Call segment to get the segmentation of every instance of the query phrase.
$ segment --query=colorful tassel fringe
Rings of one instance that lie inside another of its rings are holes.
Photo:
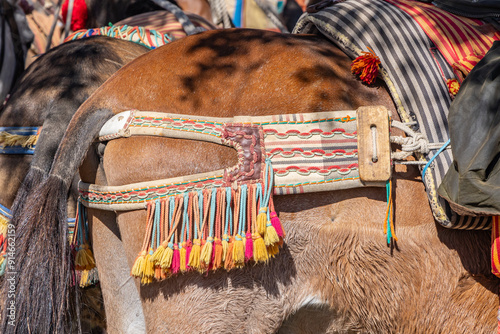
[[[75,230],[71,243],[71,246],[73,251],[75,275],[76,276],[75,283],[78,282],[79,287],[86,287],[94,284],[98,282],[98,275],[94,257],[90,245],[88,225],[85,208],[80,202],[78,202],[77,211],[77,216]]]
[[[284,231],[274,210],[271,196],[272,192],[272,168],[267,160],[263,183],[244,183],[236,187],[224,187],[199,190],[180,194],[150,202],[147,207],[147,225],[145,237],[141,252],[137,258],[130,274],[141,279],[141,283],[145,284],[177,274],[193,270],[204,273],[210,270],[241,268],[250,263],[267,262],[278,253],[284,237]]]
[[[387,240],[387,244],[390,245],[394,242],[398,240],[395,234],[395,231],[393,217],[393,209],[392,186],[392,181],[388,180],[386,184],[387,207],[385,219],[384,230],[384,234],[386,234]]]
[[[362,52],[362,55],[358,57],[352,62],[351,67],[351,72],[359,76],[362,81],[368,84],[372,84],[378,76],[379,66],[381,62],[379,58],[375,54],[371,48],[367,47],[370,52]]]

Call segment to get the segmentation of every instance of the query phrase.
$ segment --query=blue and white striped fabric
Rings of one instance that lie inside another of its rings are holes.
[[[439,52],[414,20],[402,10],[382,0],[348,0],[326,8],[319,12],[311,14],[307,13],[300,18],[293,33],[322,33],[354,59],[370,47],[381,60],[382,67],[380,73],[387,85],[403,122],[417,121],[418,125],[415,129],[426,136],[430,143],[445,143],[449,138],[447,116],[451,100],[446,83],[446,79],[456,78]],[[491,229],[491,220],[486,217],[461,217],[452,212],[446,202],[437,196],[437,188],[452,162],[452,151],[447,149],[437,156],[434,163],[426,170],[425,181],[429,199],[435,219],[442,225],[449,228],[464,229]],[[438,150],[432,150],[429,154],[420,159],[429,160]]]

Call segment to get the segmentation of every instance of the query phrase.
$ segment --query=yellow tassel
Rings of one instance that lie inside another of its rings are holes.
[[[92,270],[91,269],[95,268],[95,261],[93,255],[93,254],[90,248],[86,248],[85,251],[87,255],[88,266],[84,269],[88,270]]]
[[[143,267],[143,262],[145,261],[146,251],[143,251],[136,259],[133,266],[131,271],[131,275],[137,277],[142,277],[143,275],[142,269]]]
[[[266,232],[264,236],[264,241],[266,246],[269,246],[279,242],[279,237],[275,229],[272,225],[270,221],[267,222]]]
[[[80,248],[77,252],[75,259],[75,269],[80,270],[89,270],[95,267],[95,262],[93,258],[93,255],[91,251],[88,247],[89,246],[85,244],[80,246]]]
[[[187,269],[186,264],[186,242],[184,242],[182,243],[182,247],[180,250],[180,268],[181,272],[186,272]]]
[[[261,236],[261,235],[256,233],[252,235],[253,239],[253,247],[254,245],[253,253],[253,257],[256,262],[267,262],[268,260],[268,255],[265,243]]]
[[[194,269],[199,269],[200,267],[200,252],[201,254],[200,240],[198,239],[194,239],[193,241],[193,245],[191,251],[189,259],[189,266]]]
[[[277,254],[279,253],[279,242],[274,244],[267,246],[267,250],[269,257],[273,257]]]
[[[151,276],[143,276],[141,279],[141,284],[144,285],[149,284],[153,282],[153,277]]]
[[[206,242],[205,244],[201,250],[200,260],[201,264],[203,264],[207,266],[210,264],[211,256],[212,258],[213,244],[213,239],[212,237],[208,237]]]
[[[162,269],[166,269],[171,267],[173,255],[173,244],[169,242],[163,253],[163,255],[159,263]]]
[[[79,285],[82,288],[89,286],[88,280],[89,276],[89,270],[83,270],[82,272],[81,270],[81,275]]]
[[[5,237],[7,234],[8,221],[9,222],[5,216],[4,218],[1,214],[0,216],[0,235],[4,235]]]
[[[160,263],[165,251],[165,247],[164,244],[161,244],[154,252],[152,256],[151,256],[149,260],[155,264],[159,264]]]
[[[152,279],[154,276],[154,264],[150,259],[153,253],[153,251],[151,248],[150,250],[146,256],[145,255],[145,259],[143,263],[143,277],[148,277]]]
[[[233,262],[235,267],[240,268],[244,266],[244,260],[245,246],[243,242],[242,238],[238,233],[235,238],[232,255]]]
[[[259,213],[257,217],[257,225],[258,233],[263,236],[266,230],[267,218],[267,208],[265,207],[261,208],[260,207]]]
[[[226,255],[228,251],[229,245],[228,239],[229,239],[227,234],[225,234],[223,235],[222,244],[222,260],[224,263],[226,259]]]

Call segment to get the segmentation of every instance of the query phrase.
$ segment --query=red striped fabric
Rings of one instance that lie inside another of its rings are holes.
[[[453,69],[459,80],[462,81],[474,66],[480,61],[496,40],[500,40],[500,32],[496,30],[491,26],[478,19],[471,19],[455,15],[440,9],[431,4],[408,0],[384,0],[400,8],[416,20],[416,21],[440,51],[443,56]]]
[[[151,30],[155,30],[160,33],[167,34],[174,39],[178,39],[187,36],[181,25],[173,14],[167,11],[154,11],[152,12],[145,13],[130,17],[115,23],[118,27],[119,25],[140,26]],[[216,27],[200,16],[193,14],[186,14],[188,16],[195,26],[205,28],[208,30],[216,29]]]

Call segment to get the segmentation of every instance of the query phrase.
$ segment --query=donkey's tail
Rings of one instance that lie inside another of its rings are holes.
[[[15,234],[9,236],[9,247],[7,257],[7,268],[4,279],[3,292],[6,297],[2,317],[2,333],[64,333],[72,331],[69,327],[71,323],[69,312],[71,289],[71,250],[68,242],[67,213],[67,196],[73,177],[84,158],[88,149],[104,123],[113,115],[110,110],[94,109],[85,103],[73,118],[58,149],[49,175],[27,195],[21,209],[13,212],[13,220],[15,224]]]

